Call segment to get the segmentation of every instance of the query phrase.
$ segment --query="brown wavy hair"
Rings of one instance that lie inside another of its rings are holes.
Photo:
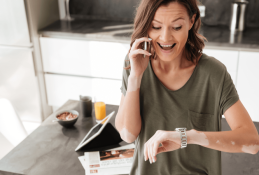
[[[161,5],[165,5],[165,6],[172,2],[177,2],[182,5],[186,7],[190,20],[195,13],[196,15],[195,20],[193,25],[189,32],[187,41],[185,45],[185,52],[187,60],[192,61],[196,66],[198,62],[198,59],[202,53],[202,49],[205,47],[204,40],[208,40],[203,36],[198,33],[198,31],[201,25],[200,12],[198,7],[199,1],[195,0],[142,0],[136,10],[136,14],[134,20],[134,29],[132,34],[131,37],[130,50],[129,48],[128,55],[135,40],[142,37],[148,37],[148,31],[155,14],[157,10]],[[154,59],[158,58],[153,47],[151,45],[151,50],[152,56],[151,54],[150,58]],[[125,69],[130,69],[130,64],[129,66],[124,68]],[[138,47],[143,48],[141,45]],[[125,60],[128,61],[130,60]]]

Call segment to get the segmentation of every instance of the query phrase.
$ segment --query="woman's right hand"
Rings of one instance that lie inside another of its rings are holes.
[[[135,77],[139,77],[143,75],[144,72],[148,65],[149,59],[149,58],[151,55],[152,54],[147,51],[143,50],[140,46],[141,43],[145,41],[150,42],[152,41],[150,39],[146,37],[141,37],[143,38],[136,39],[133,44],[130,51],[129,56],[130,61],[131,69],[130,75]],[[146,55],[144,59],[144,54]],[[148,44],[150,44],[149,42]]]

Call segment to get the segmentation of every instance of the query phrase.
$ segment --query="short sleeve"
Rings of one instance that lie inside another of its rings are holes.
[[[128,53],[125,57],[124,62],[123,60],[123,65],[122,70],[123,68],[122,74],[122,84],[121,89],[120,87],[122,94],[123,92],[124,98],[126,95],[127,88],[128,82],[128,78],[130,74],[130,69],[127,70],[125,69],[124,68],[129,66],[130,64],[129,58],[128,57]]]
[[[239,100],[239,96],[232,79],[226,68],[225,69],[224,80],[222,84],[222,91],[220,101],[220,105],[221,115],[224,115],[225,111]]]

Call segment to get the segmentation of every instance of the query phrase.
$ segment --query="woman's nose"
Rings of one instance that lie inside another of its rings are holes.
[[[166,42],[171,40],[172,38],[172,37],[171,33],[169,29],[163,29],[160,36],[160,40],[166,43]]]

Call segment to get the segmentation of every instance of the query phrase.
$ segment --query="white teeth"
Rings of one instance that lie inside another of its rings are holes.
[[[163,47],[172,47],[172,45],[160,45]]]
[[[160,46],[165,47],[171,47],[175,44],[169,45],[162,45],[159,43]]]

